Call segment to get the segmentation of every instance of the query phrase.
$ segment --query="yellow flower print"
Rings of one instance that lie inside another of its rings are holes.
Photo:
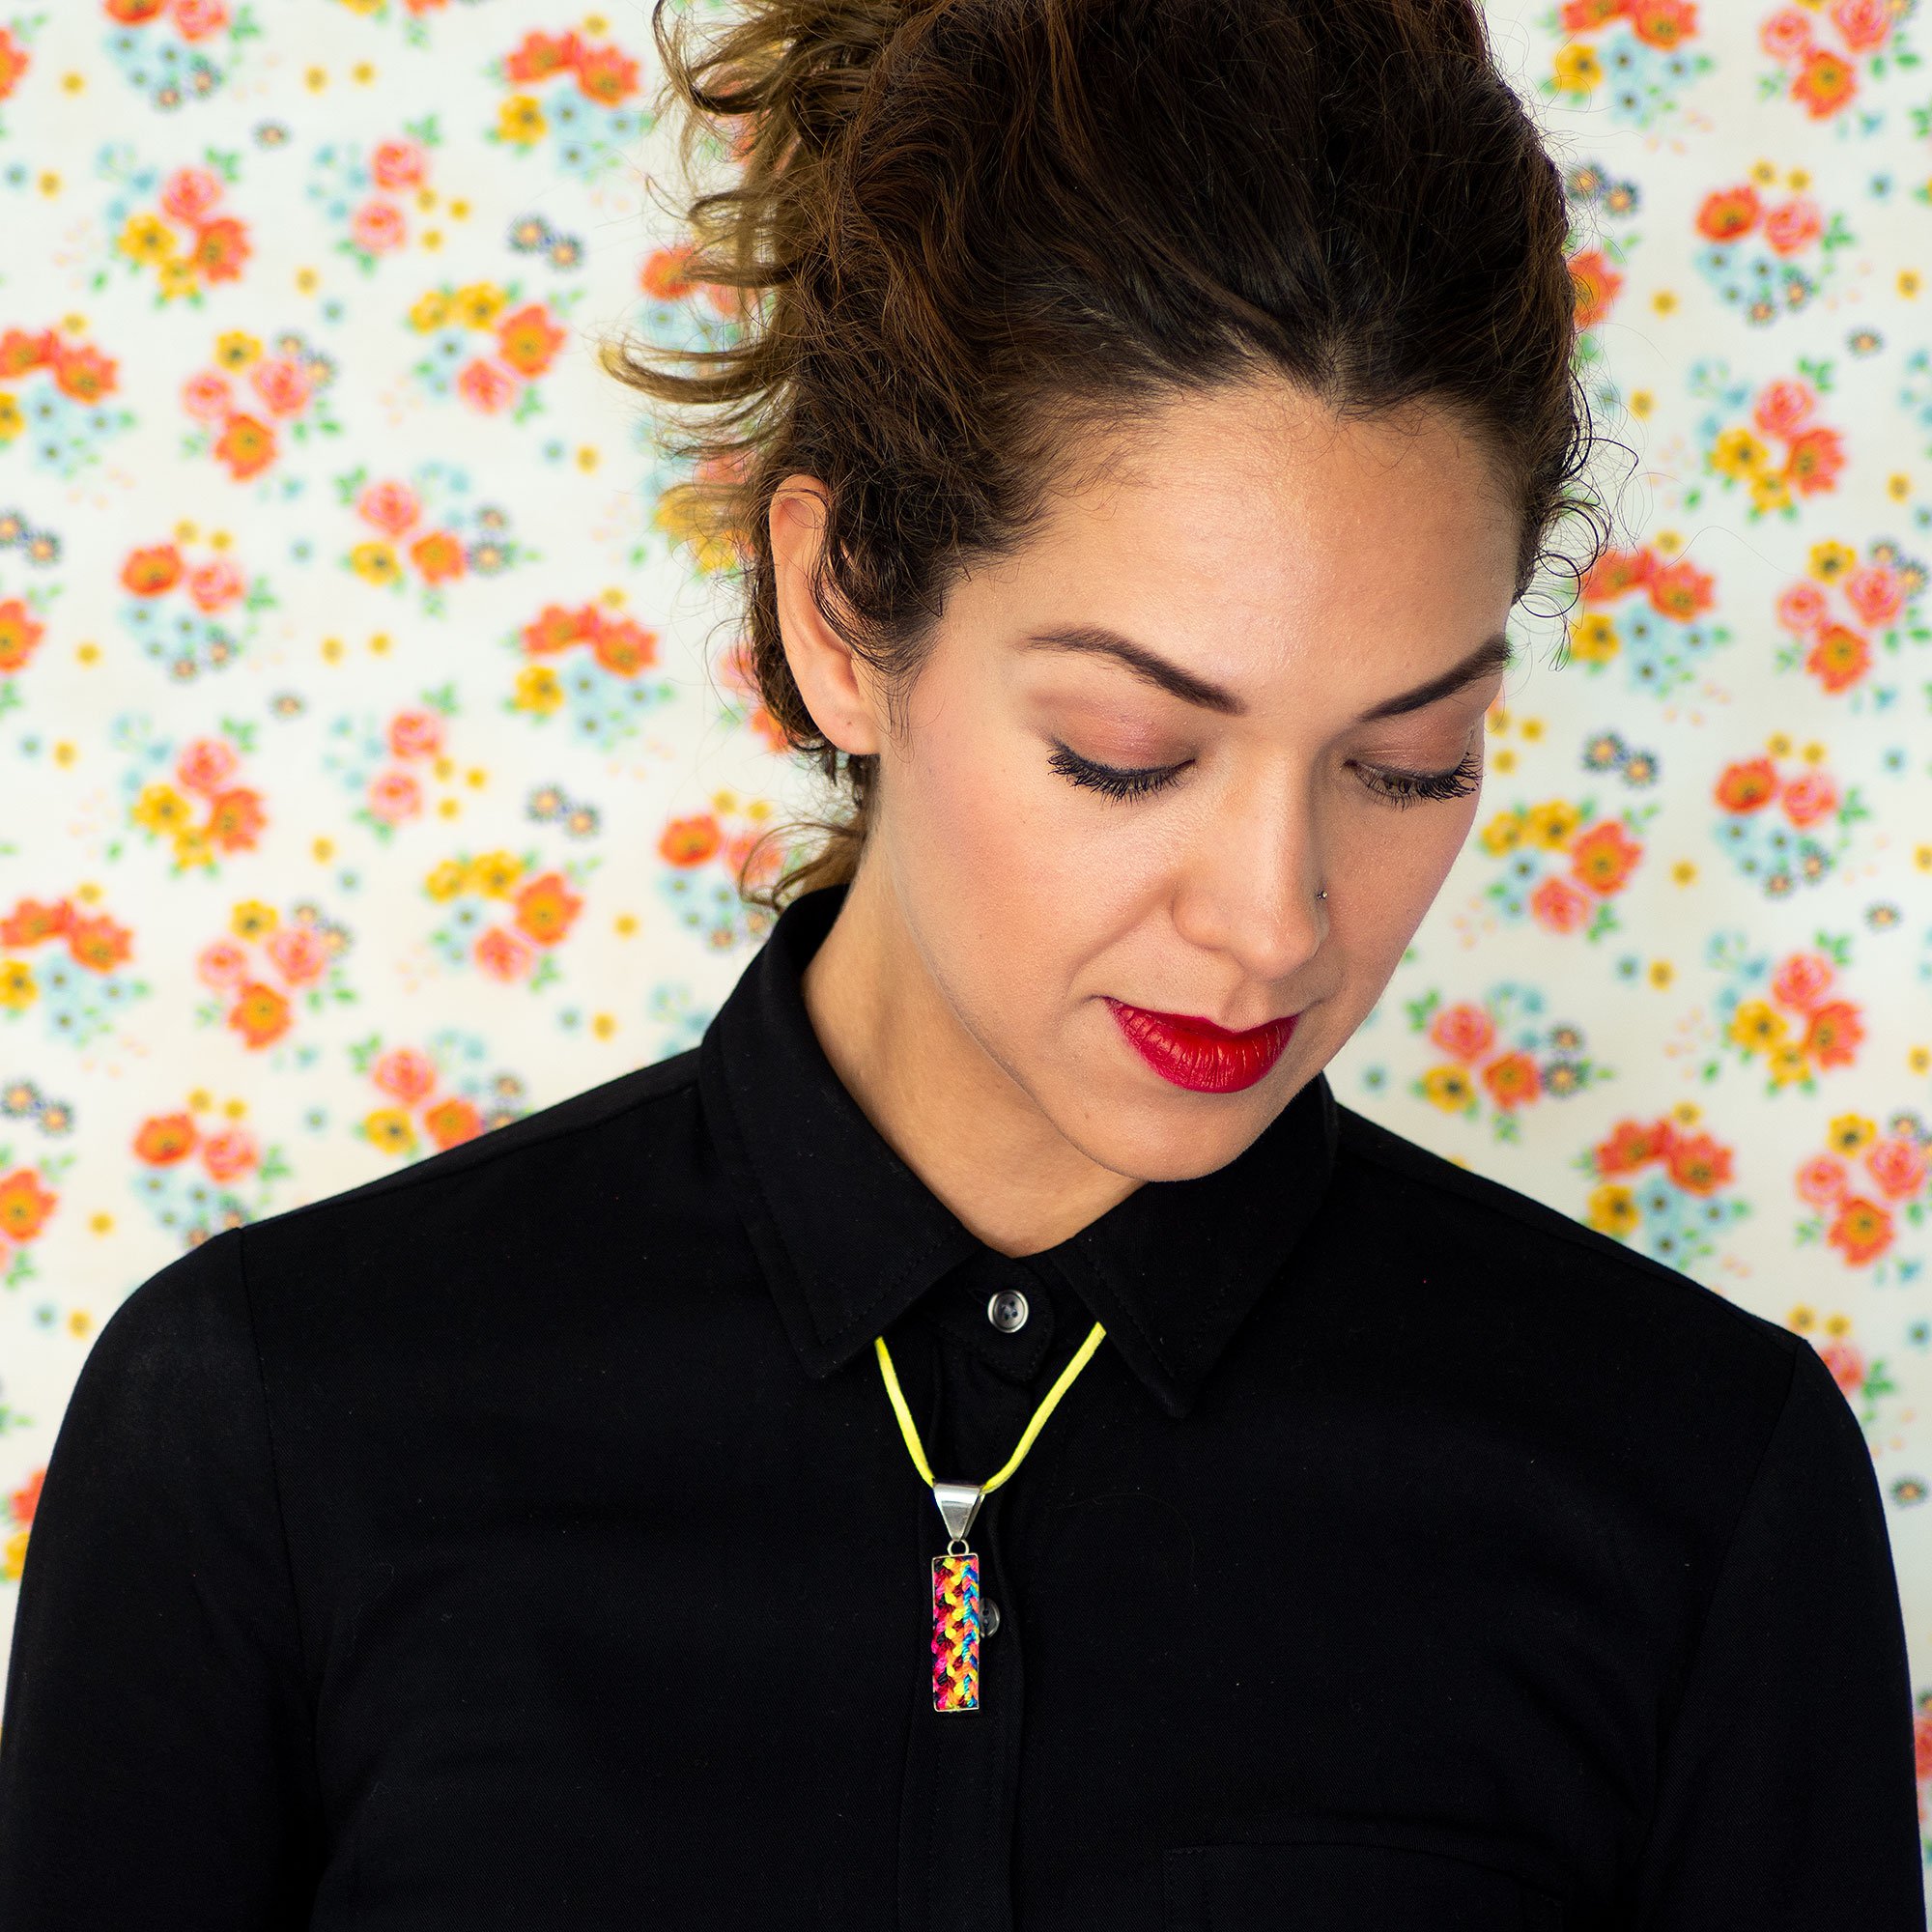
[[[1605,612],[1589,613],[1572,624],[1569,631],[1569,649],[1572,659],[1585,663],[1604,663],[1614,657],[1621,648],[1621,640],[1613,622]]]
[[[513,854],[498,850],[480,855],[470,863],[469,882],[472,888],[492,896],[504,896],[523,872],[523,865]]]
[[[1787,1021],[1767,1002],[1759,1000],[1743,1003],[1739,1008],[1728,1030],[1728,1037],[1748,1052],[1767,1051],[1784,1039],[1788,1032]]]
[[[450,319],[450,300],[446,293],[433,289],[420,297],[409,313],[411,327],[420,332],[433,332],[444,327]]]
[[[140,265],[156,265],[176,255],[179,243],[175,233],[160,216],[152,213],[131,215],[124,226],[117,242],[120,252]]]
[[[1801,1043],[1787,1042],[1778,1046],[1770,1056],[1767,1063],[1769,1074],[1775,1087],[1781,1087],[1804,1081],[1809,1076],[1810,1069]]]
[[[371,541],[355,546],[349,554],[349,563],[357,575],[373,584],[385,585],[396,582],[400,574],[400,564],[394,550],[388,543]]]
[[[1827,1136],[1828,1146],[1835,1151],[1845,1154],[1855,1154],[1876,1137],[1876,1123],[1870,1119],[1852,1112],[1833,1118],[1829,1124]]]
[[[186,799],[172,785],[156,783],[143,787],[130,813],[137,826],[154,833],[172,832],[185,826],[191,818],[191,809]]]
[[[25,961],[12,959],[0,960],[0,1009],[14,1011],[23,1010],[38,995],[38,988],[30,968]]]
[[[277,913],[272,906],[258,900],[249,900],[237,903],[231,916],[231,929],[237,937],[245,940],[255,940],[265,938],[275,930],[279,923]]]
[[[213,866],[215,862],[214,846],[204,828],[185,826],[177,831],[173,840],[176,864],[184,867],[198,866]]]
[[[1522,838],[1522,820],[1517,813],[1505,811],[1493,816],[1481,833],[1479,842],[1484,850],[1493,856],[1503,856],[1519,848]]]
[[[1763,511],[1775,511],[1787,506],[1792,500],[1789,480],[1780,473],[1765,472],[1752,477],[1749,492],[1753,508]]]
[[[1721,475],[1734,479],[1763,473],[1771,458],[1768,446],[1749,430],[1740,427],[1721,433],[1713,445],[1711,459],[1714,469]]]
[[[540,139],[546,130],[547,121],[537,100],[527,95],[515,95],[501,103],[497,132],[500,138],[521,145],[530,145]]]
[[[543,715],[554,712],[563,704],[563,694],[559,680],[552,668],[544,666],[530,666],[521,671],[516,681],[513,701],[514,708]]]
[[[193,295],[199,286],[195,266],[190,258],[168,260],[158,265],[156,271],[158,292],[164,299],[175,299]]]
[[[370,1112],[363,1123],[365,1134],[374,1146],[384,1152],[404,1154],[413,1151],[417,1141],[409,1115],[401,1109],[382,1109]]]
[[[1615,1236],[1628,1235],[1637,1226],[1638,1213],[1634,1193],[1628,1186],[1617,1183],[1606,1183],[1594,1190],[1587,1200],[1587,1223],[1596,1230]]]
[[[1525,833],[1532,841],[1548,849],[1561,849],[1577,832],[1580,823],[1580,815],[1577,808],[1567,800],[1548,800],[1531,808],[1526,816]]]
[[[262,344],[258,338],[242,330],[230,330],[217,337],[214,349],[214,362],[220,367],[231,372],[244,369],[256,361],[262,354]]]
[[[1602,84],[1603,69],[1593,48],[1579,43],[1572,43],[1556,50],[1552,64],[1554,84],[1559,90],[1569,93],[1587,93]]]
[[[1857,567],[1858,552],[1843,544],[1832,541],[1824,541],[1812,546],[1807,555],[1807,572],[1813,579],[1828,584],[1840,581]]]
[[[1459,1066],[1441,1065],[1431,1069],[1422,1076],[1423,1096],[1445,1111],[1460,1111],[1468,1105],[1473,1096],[1473,1088],[1465,1071]]]
[[[505,293],[495,283],[472,283],[458,289],[451,298],[452,319],[473,328],[486,328],[505,305]]]
[[[460,862],[451,860],[443,862],[434,868],[425,881],[425,891],[432,899],[441,901],[449,900],[463,891],[467,877],[467,867]]]
[[[0,1577],[17,1581],[23,1574],[25,1555],[31,1532],[31,1527],[24,1527],[9,1535],[4,1544],[0,1546]]]
[[[24,425],[24,419],[14,396],[10,392],[0,391],[0,444],[8,443],[19,434]]]

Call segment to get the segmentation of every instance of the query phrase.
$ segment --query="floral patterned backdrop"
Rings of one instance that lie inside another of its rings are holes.
[[[694,1042],[765,929],[732,893],[733,865],[766,825],[809,800],[738,669],[721,561],[681,539],[639,402],[596,367],[599,334],[719,340],[727,305],[682,274],[679,233],[646,178],[667,159],[644,0],[597,15],[530,0],[4,0],[0,8],[0,1641],[7,1634],[48,1450],[90,1339],[128,1293],[185,1246],[404,1164]],[[1932,353],[1925,327],[1932,181],[1932,32],[1913,0],[1494,0],[1492,38],[1548,133],[1572,196],[1580,362],[1612,448],[1599,472],[1622,526],[1572,610],[1521,621],[1533,662],[1491,716],[1490,777],[1476,832],[1379,1007],[1329,1070],[1340,1097],[1412,1138],[1530,1192],[1808,1338],[1863,1421],[1887,1506],[1932,1765]]]

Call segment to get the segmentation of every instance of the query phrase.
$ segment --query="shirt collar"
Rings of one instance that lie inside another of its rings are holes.
[[[814,890],[789,904],[704,1034],[699,1052],[700,1100],[729,1185],[795,1350],[808,1373],[822,1378],[850,1360],[961,1262],[990,1253],[883,1140],[835,1073],[816,1037],[803,1000],[802,973],[843,904],[844,887]],[[1333,1170],[1338,1126],[1336,1101],[1319,1070],[1255,1142],[1222,1168],[1193,1179],[1147,1183],[1064,1242],[1024,1259],[1068,1286],[1106,1327],[1110,1343],[1169,1414],[1186,1414],[1207,1376],[1283,1266],[1319,1207]]]

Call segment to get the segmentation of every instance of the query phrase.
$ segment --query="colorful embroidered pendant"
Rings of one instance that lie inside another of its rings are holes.
[[[984,1495],[979,1486],[934,1482],[933,1494],[951,1538],[947,1552],[932,1559],[932,1662],[933,1707],[937,1713],[973,1712],[980,1708],[980,1650],[981,1634],[981,1600],[979,1557],[965,1540]]]
[[[971,1711],[979,1709],[980,1649],[981,1631],[980,1592],[978,1553],[969,1549],[960,1554],[949,1553],[932,1558],[933,1619],[932,1662],[934,1710],[939,1712]]]

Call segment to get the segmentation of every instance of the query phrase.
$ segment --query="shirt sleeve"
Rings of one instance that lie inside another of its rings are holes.
[[[141,1926],[147,1932],[268,1932],[308,1924],[318,1836],[311,1726],[286,1543],[237,1228],[216,1236],[153,1274],[110,1316],[86,1356],[49,1456],[20,1579],[0,1732],[0,1924],[10,1932],[77,1932],[78,1927]]]
[[[1879,1486],[1860,1423],[1816,1350],[1799,1346],[1786,1399],[1747,1497],[1706,1615],[1680,1707],[1662,1751],[1654,1822],[1638,1868],[1634,1922],[1637,1932],[1924,1932],[1925,1915],[1907,1645]]]

